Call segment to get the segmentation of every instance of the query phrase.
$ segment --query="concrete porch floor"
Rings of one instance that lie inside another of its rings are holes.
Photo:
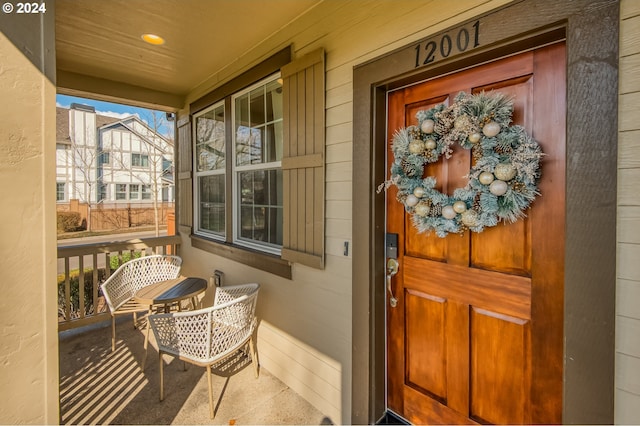
[[[216,416],[212,420],[209,416],[208,393],[206,369],[187,363],[185,372],[183,362],[168,356],[164,357],[165,399],[159,402],[159,367],[158,354],[152,332],[144,373],[140,367],[143,357],[144,330],[134,330],[131,318],[117,321],[117,344],[115,352],[111,352],[110,321],[77,330],[59,333],[60,368],[60,424],[216,424],[220,425],[333,424],[330,420],[300,396],[261,367],[258,379],[249,360],[242,356],[233,358],[218,367],[213,378],[213,391]]]

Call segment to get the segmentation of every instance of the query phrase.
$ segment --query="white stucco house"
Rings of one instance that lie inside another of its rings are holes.
[[[135,116],[130,116],[120,119],[97,114],[94,107],[73,103],[70,108],[57,107],[56,174],[56,202],[66,203],[75,198],[82,203],[110,205],[128,203],[150,204],[154,201],[163,202],[173,201],[173,177],[172,173],[173,145],[168,139],[156,132]]]

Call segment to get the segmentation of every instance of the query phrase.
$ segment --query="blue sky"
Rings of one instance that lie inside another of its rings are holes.
[[[94,100],[90,99],[64,95],[56,95],[56,104],[60,107],[69,108],[72,103],[76,103],[94,106],[97,114],[119,118],[123,118],[130,115],[136,116],[140,119],[152,127],[149,122],[154,112],[159,114],[162,118],[166,117],[164,112],[120,104]],[[163,119],[162,121],[164,125],[160,127],[160,133],[166,136],[169,133],[170,138],[173,139],[173,130],[168,127],[173,123],[168,123]]]

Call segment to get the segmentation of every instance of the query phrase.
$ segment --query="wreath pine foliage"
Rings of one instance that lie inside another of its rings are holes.
[[[481,93],[473,95],[461,91],[450,106],[440,104],[428,110],[419,111],[416,115],[419,125],[398,129],[394,134],[392,145],[394,160],[390,170],[391,178],[380,186],[379,191],[394,186],[398,187],[397,199],[411,215],[413,224],[419,232],[434,232],[441,238],[450,233],[461,233],[468,229],[473,232],[481,232],[487,227],[496,226],[500,221],[512,223],[525,216],[525,211],[539,194],[537,184],[540,177],[540,161],[543,154],[537,142],[520,125],[511,125],[513,110],[513,100],[500,93]],[[434,176],[424,176],[425,165],[439,161],[441,157],[451,158],[454,143],[471,151],[473,159],[466,186],[455,189],[451,196],[436,190],[437,182]]]

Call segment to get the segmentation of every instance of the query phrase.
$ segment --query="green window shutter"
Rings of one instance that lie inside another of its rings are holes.
[[[189,235],[192,231],[193,219],[193,214],[192,210],[193,206],[192,161],[191,128],[189,119],[184,119],[177,122],[178,138],[178,160],[177,187],[177,222],[180,227],[187,227],[180,232],[187,232]]]
[[[281,69],[281,76],[283,80],[284,142],[282,163],[284,196],[283,201],[283,244],[281,257],[286,260],[320,269],[324,269],[324,202],[325,95],[324,49],[319,49],[288,64]]]

